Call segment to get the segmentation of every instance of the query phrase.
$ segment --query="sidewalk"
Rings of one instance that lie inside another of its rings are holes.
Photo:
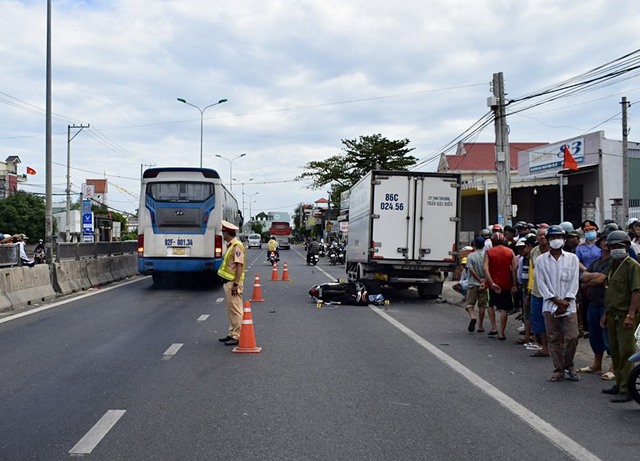
[[[456,281],[448,280],[444,282],[442,296],[442,301],[455,307],[459,308],[460,324],[460,329],[465,332],[468,324],[468,316],[464,309],[465,305],[463,296],[452,288]],[[575,358],[575,367],[579,368],[591,365],[593,357],[593,353],[590,347],[588,339],[581,338],[578,343]],[[511,315],[509,319],[506,336],[508,341],[512,342],[517,338],[521,337],[516,329],[523,323],[515,319],[516,315]],[[604,357],[603,364],[604,371],[608,370],[610,360],[608,356]],[[485,322],[488,320],[485,317]]]

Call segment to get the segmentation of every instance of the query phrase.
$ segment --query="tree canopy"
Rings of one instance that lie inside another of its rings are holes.
[[[296,180],[312,179],[310,189],[319,189],[332,184],[332,200],[335,204],[339,199],[341,192],[350,188],[368,172],[373,169],[390,170],[405,170],[416,163],[418,159],[408,154],[415,149],[408,147],[409,139],[397,140],[390,140],[379,134],[367,136],[361,136],[357,139],[341,139],[343,146],[340,153],[324,160],[308,162],[304,167],[307,171],[298,176]]]
[[[32,240],[44,238],[45,232],[45,203],[42,197],[22,192],[17,192],[4,199],[0,200],[0,232],[8,234],[13,234],[24,233]]]

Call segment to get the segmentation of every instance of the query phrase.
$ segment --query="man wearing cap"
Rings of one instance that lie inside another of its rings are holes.
[[[640,320],[640,264],[628,255],[628,251],[630,244],[630,239],[627,233],[623,231],[612,231],[607,238],[606,243],[610,250],[612,259],[607,276],[604,299],[605,313],[601,320],[601,327],[607,327],[612,361],[615,369],[616,384],[612,388],[603,390],[603,394],[618,395],[610,400],[614,403],[621,403],[633,401],[628,393],[627,379],[633,366],[627,359],[636,351],[636,344],[634,334]]]
[[[239,229],[236,225],[224,220],[221,221],[223,238],[227,244],[227,249],[220,267],[218,271],[218,275],[227,281],[223,285],[226,301],[230,325],[228,336],[218,339],[226,345],[233,346],[238,345],[240,336],[241,324],[243,316],[243,287],[245,260],[245,251],[244,246],[240,240],[236,238],[236,234]]]
[[[578,326],[576,304],[576,296],[578,291],[580,268],[576,255],[563,251],[565,231],[558,225],[552,225],[547,230],[547,238],[550,248],[549,252],[541,255],[535,260],[535,275],[539,291],[543,300],[543,312],[548,341],[548,347],[554,366],[554,371],[548,381],[555,382],[567,378],[573,381],[578,381],[579,377],[574,366],[574,358],[578,342]]]

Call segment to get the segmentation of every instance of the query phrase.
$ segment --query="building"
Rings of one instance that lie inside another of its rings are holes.
[[[13,156],[8,156],[5,162],[0,162],[0,199],[3,199],[17,192],[19,183],[27,182],[27,178],[26,174],[19,175],[17,171],[17,167],[21,162],[20,157],[11,155]]]
[[[100,205],[108,206],[108,179],[86,179],[86,184],[83,191],[84,197],[85,198],[91,199],[93,203]]]
[[[521,221],[536,223],[557,223],[570,220],[577,227],[585,218],[601,223],[606,219],[611,219],[623,226],[627,220],[622,211],[622,141],[606,139],[603,130],[551,143],[510,143],[511,177],[513,216],[512,222]],[[495,145],[491,143],[459,143],[456,155],[441,155],[438,172],[452,172],[461,174],[463,179],[461,225],[462,232],[473,233],[497,221],[497,187],[495,163]],[[640,173],[640,143],[628,142],[629,160],[628,178],[638,177]],[[640,183],[629,181],[629,216],[640,217]],[[564,145],[568,148],[578,165],[577,171],[564,169]]]
[[[464,232],[476,232],[482,228],[497,222],[497,177],[495,161],[495,143],[464,143],[460,142],[457,147],[456,153],[452,155],[442,154],[436,171],[444,173],[457,173],[461,175],[462,187],[461,212],[462,220],[460,229]],[[514,142],[509,144],[510,152],[511,181],[512,191],[512,203],[514,207],[514,216],[518,214],[519,204],[527,201],[530,193],[528,189],[530,185],[529,181],[518,178],[518,171],[519,153],[536,147],[545,146],[546,142]],[[553,185],[553,179],[544,179],[538,178],[538,185]]]

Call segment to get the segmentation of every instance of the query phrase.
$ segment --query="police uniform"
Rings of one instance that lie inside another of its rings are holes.
[[[634,365],[627,359],[636,351],[636,344],[634,333],[640,321],[638,311],[633,317],[633,328],[625,328],[624,323],[625,319],[629,314],[632,292],[640,290],[640,264],[628,255],[620,262],[614,260],[610,263],[604,300],[611,354],[615,370],[616,381],[620,393],[627,394],[627,378]]]
[[[226,300],[229,319],[230,324],[228,336],[219,340],[229,345],[236,345],[240,335],[241,325],[243,314],[243,288],[245,261],[245,252],[244,245],[234,235],[232,239],[227,242],[227,248],[223,260],[217,275],[228,281],[223,286]],[[240,229],[238,227],[222,219],[222,231],[232,232],[234,234]]]

